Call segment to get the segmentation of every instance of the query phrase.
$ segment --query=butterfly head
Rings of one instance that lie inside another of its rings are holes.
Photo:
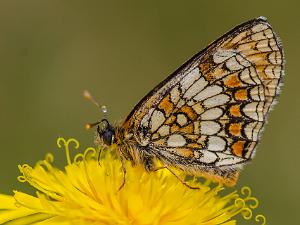
[[[115,142],[115,131],[114,127],[110,125],[107,119],[102,119],[99,123],[97,127],[97,132],[99,136],[99,137],[104,143],[105,144],[109,146]]]
[[[89,129],[93,127],[97,126],[97,132],[99,136],[99,137],[103,142],[105,144],[109,146],[110,145],[114,143],[115,143],[115,131],[114,127],[110,125],[110,124],[106,118],[107,114],[107,107],[104,105],[100,106],[100,105],[86,89],[83,94],[86,99],[87,99],[97,106],[101,111],[104,115],[104,119],[98,122],[89,124],[86,124],[86,128]]]

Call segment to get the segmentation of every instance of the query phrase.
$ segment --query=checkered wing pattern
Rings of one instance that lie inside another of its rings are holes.
[[[283,71],[283,52],[279,41],[268,22],[263,18],[258,18],[240,25],[226,34],[197,54],[146,96],[141,101],[130,114],[123,125],[125,131],[133,136],[139,145],[146,147],[163,162],[193,173],[205,173],[227,181],[227,183],[234,183],[237,176],[236,170],[252,158],[262,129],[275,97],[278,93]]]

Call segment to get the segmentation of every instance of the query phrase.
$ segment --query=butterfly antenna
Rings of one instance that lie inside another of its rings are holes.
[[[100,108],[100,105],[99,104],[93,97],[90,93],[89,91],[85,90],[83,93],[83,95],[86,99],[90,101],[94,104],[99,108]]]
[[[86,129],[88,130],[94,127],[100,123],[100,120],[99,122],[91,123],[87,123],[85,126]]]
[[[108,111],[106,106],[104,105],[100,106],[100,105],[93,97],[90,93],[89,91],[85,90],[83,93],[83,95],[86,99],[90,101],[100,109],[103,114],[105,119],[107,118],[107,113]],[[102,122],[100,121],[93,123],[89,123],[85,125],[86,129],[89,129],[99,124],[100,123]]]

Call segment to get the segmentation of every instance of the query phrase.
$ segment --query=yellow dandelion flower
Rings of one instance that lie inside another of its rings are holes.
[[[22,182],[27,182],[36,189],[36,197],[16,190],[13,196],[0,195],[0,224],[13,225],[11,224],[62,225],[76,224],[83,225],[97,224],[102,225],[184,225],[213,225],[217,224],[228,225],[237,224],[236,216],[240,214],[246,219],[250,219],[252,215],[252,210],[258,206],[258,200],[251,196],[251,190],[247,187],[242,188],[240,195],[237,191],[221,196],[220,192],[225,188],[219,185],[212,186],[208,180],[201,182],[192,180],[188,183],[200,186],[200,190],[193,190],[186,187],[167,170],[160,170],[156,172],[148,173],[139,167],[132,167],[130,163],[126,163],[127,172],[125,185],[119,192],[118,189],[123,179],[123,174],[120,161],[114,157],[113,149],[108,149],[99,162],[96,148],[88,147],[83,154],[78,154],[71,161],[70,148],[79,148],[79,142],[74,139],[67,139],[59,138],[57,142],[59,147],[64,148],[68,163],[63,171],[53,165],[53,157],[50,153],[33,167],[26,164],[18,167],[22,175],[18,178]],[[265,217],[260,215],[254,219],[265,225]]]

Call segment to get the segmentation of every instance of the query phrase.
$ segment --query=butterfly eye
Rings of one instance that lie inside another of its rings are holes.
[[[109,127],[109,125],[108,121],[104,119],[104,120],[101,121],[98,126],[98,132],[99,134],[103,134]]]
[[[106,119],[102,119],[104,120],[101,120],[97,128],[97,131],[100,137],[104,142],[105,144],[110,145],[114,142],[114,137],[115,133],[114,129],[109,123]]]

